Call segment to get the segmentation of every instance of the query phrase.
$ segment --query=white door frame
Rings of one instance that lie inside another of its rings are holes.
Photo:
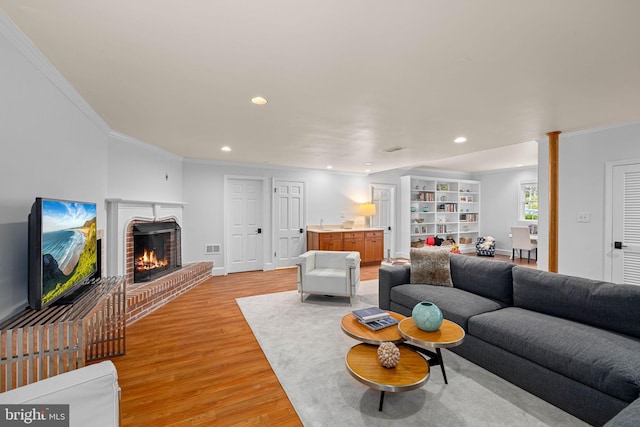
[[[382,188],[389,189],[391,193],[390,214],[389,220],[391,225],[391,229],[389,235],[389,248],[384,249],[390,249],[391,257],[393,258],[397,256],[396,251],[396,238],[397,234],[396,207],[397,187],[395,184],[373,183],[369,183],[369,201],[373,202],[373,192],[374,188]],[[385,259],[387,255],[385,251],[384,255]]]
[[[636,164],[640,164],[640,159],[629,159],[631,160],[610,161],[606,162],[604,193],[604,210],[604,249],[604,280],[613,281],[613,257],[614,253],[613,226],[613,171],[616,166],[624,166]]]
[[[269,217],[269,203],[270,199],[268,196],[269,192],[267,188],[267,178],[262,176],[234,175],[224,175],[223,203],[224,207],[223,220],[224,237],[223,264],[224,262],[223,271],[224,276],[228,274],[228,258],[230,235],[231,230],[229,226],[230,223],[231,209],[228,199],[230,192],[230,181],[235,180],[250,180],[262,182],[262,208],[263,228],[262,232],[263,236],[262,242],[263,262],[262,270],[264,271],[272,264],[269,260],[273,259],[269,256],[271,252],[269,249],[271,245],[268,236],[272,235]]]

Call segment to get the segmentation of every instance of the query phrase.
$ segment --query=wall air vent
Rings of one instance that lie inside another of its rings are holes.
[[[221,245],[219,244],[205,244],[205,254],[217,254],[221,253]]]
[[[383,150],[383,152],[390,153],[404,150],[408,147],[398,146],[392,146],[394,147],[390,147]]]

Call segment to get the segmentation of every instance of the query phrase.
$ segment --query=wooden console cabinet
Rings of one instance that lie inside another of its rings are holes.
[[[361,262],[365,261],[363,258],[365,250],[365,237],[364,232],[342,232],[343,248],[344,251],[355,251],[360,252],[361,256]]]
[[[366,231],[365,236],[364,243],[365,247],[363,259],[363,262],[367,263],[372,262],[381,262],[384,257],[384,233],[381,229],[380,231]],[[361,252],[361,257],[363,255]]]
[[[343,251],[343,238],[342,233],[321,233],[318,238],[319,243],[318,246],[319,250],[336,251]]]
[[[359,251],[361,258],[361,263],[367,263],[371,264],[381,262],[384,257],[384,230],[354,230],[337,231],[307,230],[307,250]]]

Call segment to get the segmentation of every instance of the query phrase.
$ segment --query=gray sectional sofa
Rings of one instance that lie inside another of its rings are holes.
[[[451,350],[471,361],[592,425],[625,426],[640,425],[640,287],[608,283],[524,268],[510,263],[450,254],[450,270],[453,287],[410,284],[411,265],[382,267],[379,272],[379,307],[409,316],[414,306],[421,301],[431,301],[440,307],[445,318],[455,322],[464,328],[467,334],[462,345]]]

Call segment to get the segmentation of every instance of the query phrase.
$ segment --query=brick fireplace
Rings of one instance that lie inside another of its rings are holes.
[[[125,251],[126,266],[125,283],[130,284],[148,282],[172,272],[182,267],[181,246],[181,228],[174,219],[166,219],[162,221],[154,221],[134,220],[130,222],[127,228],[125,240],[126,253]]]
[[[208,261],[182,265],[181,246],[181,232],[182,214],[184,203],[178,202],[162,202],[134,201],[118,199],[107,199],[107,236],[106,276],[124,276],[126,285],[127,313],[127,323],[133,323],[188,290],[211,277],[213,263]],[[163,274],[141,274],[142,280],[138,281],[135,274],[136,262],[140,265],[149,267],[153,264],[159,264],[157,271]],[[149,239],[146,259],[143,251],[138,254],[135,243],[138,236],[141,240]],[[149,256],[150,249],[154,251],[155,261]]]

